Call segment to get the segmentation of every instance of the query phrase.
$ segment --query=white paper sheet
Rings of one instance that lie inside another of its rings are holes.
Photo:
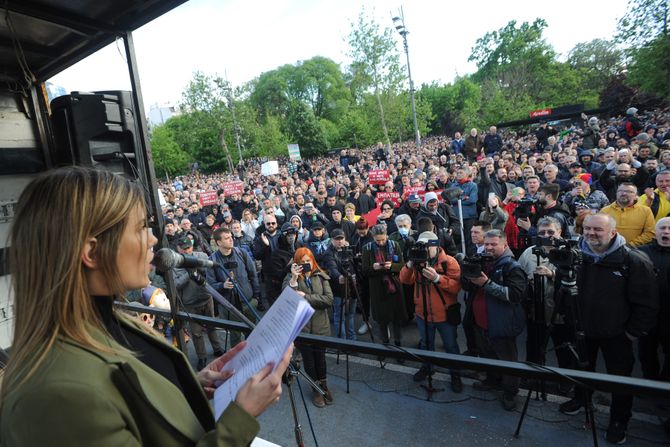
[[[249,378],[271,362],[277,366],[288,348],[314,313],[313,309],[306,300],[299,295],[291,287],[286,287],[282,293],[254,329],[247,340],[247,346],[223,368],[227,371],[234,370],[235,374],[215,390],[214,405],[215,418],[217,421],[225,409],[235,398],[239,390]]]

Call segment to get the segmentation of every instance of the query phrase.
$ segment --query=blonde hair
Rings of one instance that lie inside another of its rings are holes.
[[[4,374],[2,392],[3,401],[8,391],[23,384],[39,367],[59,336],[64,336],[82,345],[105,352],[118,352],[113,348],[96,342],[91,335],[90,326],[105,329],[95,310],[89,292],[85,268],[81,256],[88,238],[95,237],[97,241],[94,254],[109,288],[117,296],[125,292],[118,270],[116,261],[121,238],[132,211],[140,207],[145,208],[143,190],[139,184],[107,171],[76,167],[69,167],[50,171],[40,175],[25,188],[16,206],[14,222],[11,229],[9,257],[15,306],[15,321],[12,353]]]

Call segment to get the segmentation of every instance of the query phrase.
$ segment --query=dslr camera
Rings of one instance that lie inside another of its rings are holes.
[[[482,253],[471,256],[465,257],[460,264],[462,277],[471,278],[476,278],[481,276],[483,272],[486,265],[492,263],[494,259],[493,255],[486,253]]]
[[[353,250],[349,247],[345,247],[341,250],[336,252],[338,258],[345,273],[350,274],[355,274],[355,256]]]
[[[513,212],[514,217],[518,219],[525,219],[530,217],[535,214],[534,206],[537,202],[537,200],[533,199],[524,198],[524,199],[519,200],[517,208]]]

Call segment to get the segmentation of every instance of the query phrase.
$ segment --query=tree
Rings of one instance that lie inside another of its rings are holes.
[[[595,39],[589,42],[579,43],[569,52],[567,62],[574,70],[579,71],[588,88],[599,92],[615,77],[622,73],[623,67],[623,51],[617,48],[614,43],[603,39]]]
[[[627,53],[630,59],[628,82],[641,88],[647,92],[659,94],[666,98],[670,98],[670,3],[666,0],[629,0],[627,12],[620,20],[617,26],[616,41],[627,46]]]
[[[189,158],[187,153],[181,149],[179,145],[174,139],[171,131],[169,127],[164,125],[153,128],[151,135],[151,146],[155,169],[157,176],[161,177],[166,176],[172,176],[188,172]]]
[[[366,18],[364,9],[359,15],[357,23],[351,23],[351,29],[348,39],[350,50],[348,54],[352,61],[350,68],[352,84],[361,90],[353,97],[360,97],[361,92],[372,91],[376,99],[382,128],[387,145],[390,151],[390,141],[382,101],[382,94],[386,92],[396,92],[399,88],[402,79],[400,58],[391,29],[386,28],[382,31],[377,23],[372,18]]]
[[[477,64],[478,70],[471,78],[476,82],[482,82],[488,79],[494,80],[502,88],[506,98],[517,98],[531,97],[539,90],[540,84],[538,80],[540,73],[545,70],[555,60],[556,55],[552,47],[543,39],[542,32],[547,26],[546,20],[538,18],[531,24],[524,22],[518,28],[515,20],[510,21],[505,27],[496,31],[488,32],[476,41],[468,61],[473,61]]]

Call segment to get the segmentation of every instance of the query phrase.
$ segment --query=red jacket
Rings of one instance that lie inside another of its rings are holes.
[[[432,266],[440,276],[438,283],[428,283],[428,295],[426,296],[427,310],[427,320],[430,322],[439,323],[447,321],[446,307],[447,307],[457,302],[457,295],[461,288],[460,280],[461,272],[458,262],[452,257],[448,255],[440,248],[436,264]],[[414,302],[416,315],[423,319],[424,315],[423,298],[421,292],[421,285],[417,280],[416,269],[403,266],[399,276],[401,283],[406,284],[415,284],[414,291]],[[443,269],[443,264],[446,269]]]

